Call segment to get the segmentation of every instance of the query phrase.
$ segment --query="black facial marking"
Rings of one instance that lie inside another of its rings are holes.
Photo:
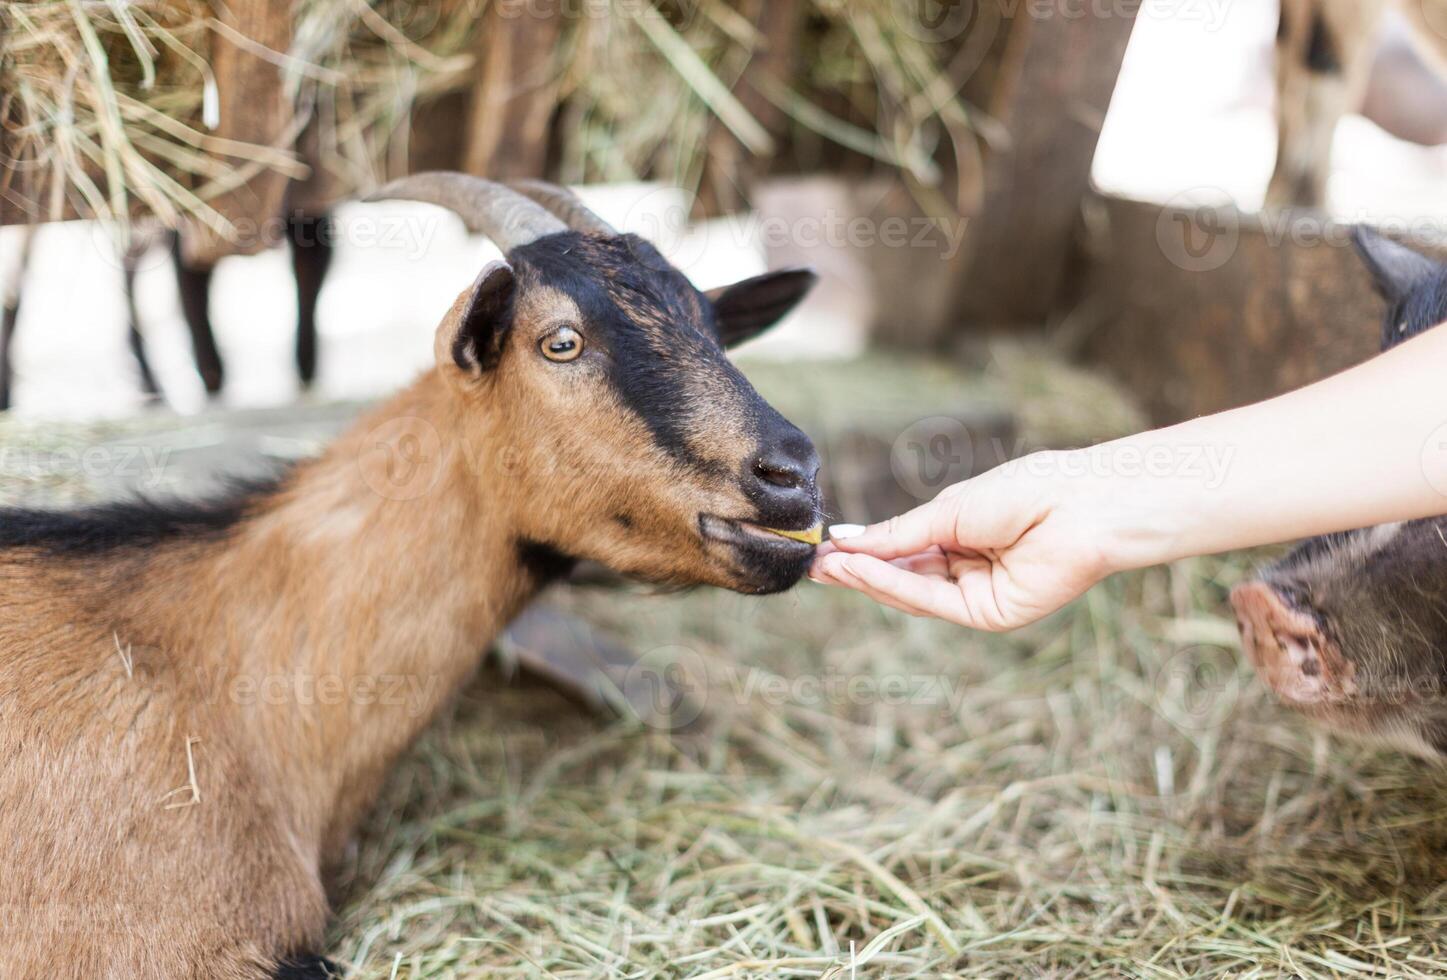
[[[634,525],[632,518],[625,514],[615,514],[613,520],[621,527],[625,529],[632,529]]]
[[[723,476],[727,469],[694,453],[689,444],[699,436],[689,425],[710,409],[709,398],[727,396],[733,422],[757,432],[777,416],[723,354],[709,304],[687,279],[644,240],[632,235],[605,237],[570,232],[549,236],[514,250],[509,256],[519,278],[520,289],[546,285],[570,297],[579,307],[590,350],[600,349],[607,355],[609,377],[622,402],[647,425],[656,443],[673,457],[700,472]]]
[[[518,559],[526,574],[530,575],[538,584],[546,584],[568,576],[577,563],[577,559],[570,557],[553,546],[527,539],[519,539],[516,545]]]
[[[227,494],[207,501],[141,499],[102,504],[71,510],[52,510],[13,508],[0,508],[0,549],[36,549],[55,557],[78,558],[99,555],[121,549],[147,547],[172,538],[213,539],[222,536],[244,520],[283,486],[283,478],[236,484]]]
[[[1316,74],[1338,74],[1341,70],[1341,66],[1334,42],[1323,17],[1319,12],[1313,16],[1306,58],[1306,67]]]

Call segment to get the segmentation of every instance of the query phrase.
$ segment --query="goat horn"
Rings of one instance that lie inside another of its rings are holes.
[[[450,209],[461,217],[469,231],[487,236],[505,253],[545,236],[569,230],[563,221],[529,198],[501,184],[459,172],[433,171],[403,177],[390,182],[368,194],[363,200],[370,202],[393,199],[411,200],[434,204]]]
[[[603,235],[617,235],[615,229],[585,206],[573,192],[560,186],[543,181],[529,179],[507,180],[506,186],[534,201],[565,222],[571,229],[582,232]]]

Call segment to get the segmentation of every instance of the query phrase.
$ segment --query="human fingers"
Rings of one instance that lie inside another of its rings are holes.
[[[869,555],[854,554],[839,557],[826,564],[829,576],[884,603],[919,614],[932,616],[967,626],[975,625],[957,586],[945,578],[918,574]]]
[[[849,553],[862,553],[886,560],[918,553],[936,545],[953,545],[955,536],[955,517],[958,512],[958,503],[955,495],[942,495],[934,500],[882,522],[866,526],[854,525],[835,525],[830,527],[830,540],[834,550]]]
[[[924,617],[930,615],[917,606],[896,596],[878,592],[861,579],[842,561],[827,563],[825,568],[810,574],[813,580],[822,584],[835,586],[858,592],[878,603],[914,616]]]

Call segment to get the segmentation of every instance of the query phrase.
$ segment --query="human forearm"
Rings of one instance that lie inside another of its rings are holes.
[[[1276,399],[1126,438],[1085,452],[1097,454],[1084,494],[1094,496],[1116,526],[1101,529],[1110,539],[1108,560],[1114,567],[1138,567],[1193,554],[1209,553],[1447,512],[1447,330],[1433,330],[1357,367]],[[1144,463],[1131,468],[1122,463],[1155,458],[1157,468],[1141,480]]]

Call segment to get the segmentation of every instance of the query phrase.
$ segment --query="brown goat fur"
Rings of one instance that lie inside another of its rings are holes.
[[[521,248],[458,298],[437,331],[437,366],[269,492],[250,498],[232,521],[160,533],[129,543],[72,549],[0,533],[0,794],[0,977],[171,978],[238,980],[272,976],[281,960],[318,949],[327,918],[323,871],[337,860],[391,765],[474,672],[489,641],[568,561],[589,558],[654,581],[767,591],[793,584],[813,553],[793,542],[734,544],[702,533],[705,514],[746,522],[764,515],[749,473],[763,440],[793,433],[724,360],[707,301],[670,268],[640,277],[631,310],[601,287],[619,270],[582,269],[599,289],[550,284]],[[684,446],[670,446],[658,431],[679,420],[648,418],[637,379],[621,369],[625,345],[640,341],[663,370],[647,383],[688,392]],[[562,365],[539,356],[539,342],[562,323],[585,336],[590,356]],[[508,301],[487,312],[481,338],[476,298],[505,274]],[[604,248],[568,231],[552,255],[589,256]],[[809,499],[798,522],[814,521],[818,504],[812,473],[793,492]],[[695,304],[686,316],[666,301],[670,289]],[[479,367],[483,339],[494,345],[495,364]],[[604,294],[614,297],[607,310],[581,308]]]

